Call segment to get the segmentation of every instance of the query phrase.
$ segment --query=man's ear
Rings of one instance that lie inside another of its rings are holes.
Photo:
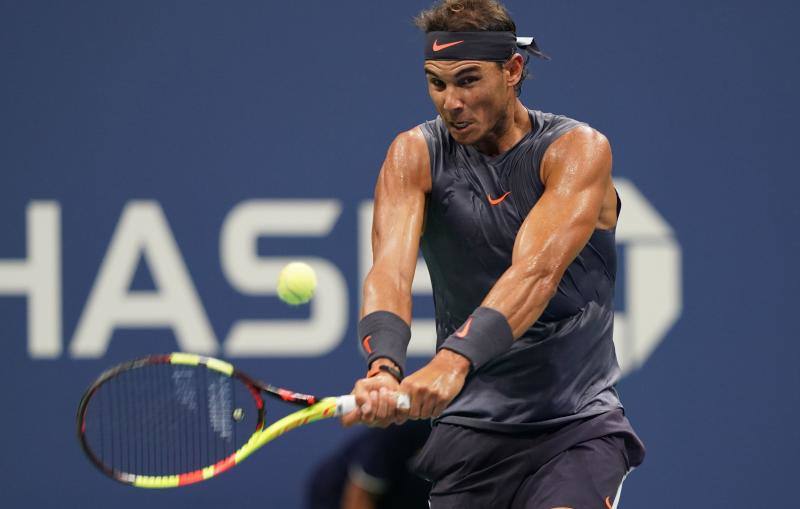
[[[508,73],[507,82],[509,86],[516,86],[522,79],[525,62],[523,56],[516,52],[508,61],[504,63],[504,70]]]

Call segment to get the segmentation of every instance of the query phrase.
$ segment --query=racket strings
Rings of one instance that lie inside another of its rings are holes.
[[[236,379],[200,366],[189,366],[165,364],[152,364],[123,372],[103,383],[92,396],[87,408],[85,437],[87,446],[102,465],[109,470],[137,475],[162,476],[191,472],[211,465],[228,457],[241,447],[255,431],[258,419],[257,405],[248,387]]]

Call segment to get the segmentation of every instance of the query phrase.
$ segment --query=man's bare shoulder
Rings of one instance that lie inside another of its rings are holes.
[[[422,129],[418,126],[398,134],[390,145],[382,171],[383,178],[400,179],[420,187],[427,192],[431,188],[430,162],[427,145]]]
[[[612,156],[610,142],[603,133],[587,125],[579,125],[561,136],[547,148],[542,160],[541,171],[542,181],[546,182],[550,174],[555,171],[572,171],[580,168],[584,170],[610,173],[611,169]]]
[[[420,126],[416,126],[408,130],[402,132],[397,135],[390,146],[390,151],[401,151],[417,157],[423,156],[427,157],[428,153],[427,144],[424,135]]]

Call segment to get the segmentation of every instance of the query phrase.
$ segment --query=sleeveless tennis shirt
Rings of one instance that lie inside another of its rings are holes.
[[[470,374],[462,391],[439,418],[441,422],[503,432],[537,431],[622,407],[614,385],[621,376],[612,340],[614,283],[617,269],[614,230],[595,230],[584,248],[566,270],[557,291],[538,320],[504,353]],[[567,117],[529,110],[532,128],[515,146],[497,157],[487,157],[471,147],[455,142],[440,117],[420,125],[429,151],[432,181],[421,248],[431,275],[436,318],[437,346],[461,326],[511,264],[514,241],[521,224],[544,191],[539,169],[545,151],[559,136],[582,124]]]

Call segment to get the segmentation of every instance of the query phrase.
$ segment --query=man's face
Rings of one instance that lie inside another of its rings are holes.
[[[428,83],[429,94],[436,108],[454,139],[461,144],[473,145],[500,129],[503,120],[507,114],[508,100],[515,95],[513,89],[508,86],[508,72],[494,62],[478,61],[445,61],[427,60],[424,67]]]

